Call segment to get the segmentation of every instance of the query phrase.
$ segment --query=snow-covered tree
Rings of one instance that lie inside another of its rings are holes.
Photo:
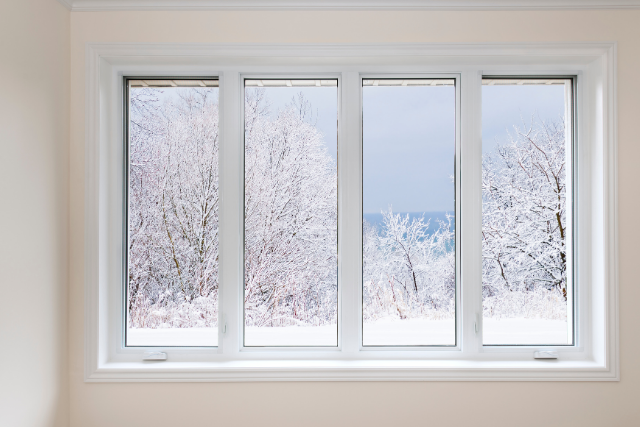
[[[567,296],[567,264],[566,237],[567,233],[566,148],[564,122],[546,123],[535,119],[532,125],[525,129],[517,127],[508,144],[500,145],[483,160],[483,289],[486,315],[535,316],[536,309],[531,309],[547,300],[559,301],[549,316],[556,317],[564,312],[561,307]],[[551,309],[541,307],[537,316],[543,316]],[[518,301],[507,303],[514,298]]]
[[[274,118],[269,117],[269,110],[265,106],[264,91],[247,89],[245,144],[245,318],[248,325],[273,326],[335,323],[337,304],[337,205],[336,164],[328,154],[321,134],[307,119],[311,106],[300,96]]]
[[[137,88],[131,91],[130,115],[129,222],[129,325],[135,327],[210,327],[218,324],[218,108],[215,90],[208,88],[175,89],[180,96],[168,97],[159,89]],[[328,152],[322,135],[310,120],[310,104],[300,95],[281,111],[272,112],[262,89],[248,89],[245,107],[245,242],[244,253],[245,319],[248,326],[325,325],[337,322],[337,166]],[[563,123],[549,124],[536,121],[530,128],[517,130],[508,144],[500,145],[483,159],[483,291],[486,316],[563,318],[566,314],[567,280],[567,208],[565,134]],[[430,219],[397,214],[389,208],[378,226],[363,222],[363,313],[365,322],[385,317],[408,318],[452,318],[455,312],[455,233],[452,216],[430,231]]]
[[[152,89],[135,89],[131,90],[129,212],[129,315],[131,324],[139,327],[196,325],[203,326],[215,325],[217,321],[218,253],[218,108],[213,89],[182,89],[178,96],[160,102],[161,91]]]
[[[387,212],[383,212],[383,220],[380,230],[363,220],[363,272],[364,294],[363,312],[366,321],[388,316],[403,318],[417,317],[443,318],[452,316],[454,312],[455,290],[455,233],[453,227],[453,217],[448,216],[446,222],[440,221],[437,231],[429,233],[430,220],[425,221],[424,217],[410,219],[408,215],[395,214],[390,207]]]

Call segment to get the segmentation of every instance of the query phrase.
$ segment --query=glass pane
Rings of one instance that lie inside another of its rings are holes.
[[[570,188],[571,178],[571,79],[483,79],[483,161],[482,184],[483,208],[482,232],[483,242],[483,339],[485,345],[567,345],[573,342],[572,326],[571,235]]]
[[[394,345],[456,345],[455,323],[456,243],[455,238],[455,80],[363,80],[363,345],[389,346]]]
[[[337,107],[338,103],[337,80],[245,80],[245,242],[244,345],[249,346],[337,346]]]
[[[218,80],[131,80],[129,84],[129,106],[128,222],[128,284],[126,345],[131,346],[217,346],[218,288]]]

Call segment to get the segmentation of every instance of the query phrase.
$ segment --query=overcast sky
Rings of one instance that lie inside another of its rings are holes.
[[[269,87],[264,89],[265,95],[271,106],[271,113],[273,117],[277,116],[277,112],[285,108],[292,103],[293,98],[302,92],[304,96],[311,104],[313,110],[311,118],[316,127],[323,135],[327,148],[328,153],[335,161],[337,158],[337,131],[338,109],[338,87]]]
[[[395,212],[437,212],[454,210],[454,185],[451,178],[454,174],[455,132],[455,87],[376,87],[368,86],[363,88],[363,212],[367,214],[378,213],[392,205]],[[564,89],[563,85],[501,86],[483,86],[482,121],[483,153],[494,150],[496,144],[508,141],[508,131],[513,132],[513,126],[529,125],[534,114],[544,120],[560,120],[564,114]],[[274,113],[288,105],[296,94],[302,92],[312,105],[314,122],[324,137],[329,154],[335,159],[337,155],[337,135],[338,93],[336,87],[320,87],[298,88],[277,87],[264,89]]]
[[[508,133],[514,134],[514,126],[521,128],[530,126],[533,116],[546,122],[562,120],[564,116],[564,85],[533,85],[523,86],[513,85],[495,86],[483,85],[482,102],[483,117],[482,121],[483,153],[487,153],[495,148],[496,143],[504,143],[509,141]]]
[[[455,139],[455,90],[454,86],[436,87],[382,87],[368,86],[363,88],[363,213],[379,213],[392,205],[394,212],[454,211],[454,184],[452,180],[454,173]]]

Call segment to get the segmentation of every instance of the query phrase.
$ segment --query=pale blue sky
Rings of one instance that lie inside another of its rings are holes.
[[[454,210],[454,184],[451,178],[454,174],[455,136],[455,88],[451,86],[377,87],[363,87],[363,214],[376,214],[392,205],[395,212],[437,212]],[[505,143],[514,126],[530,125],[533,114],[543,120],[561,120],[564,114],[564,87],[560,85],[498,85],[483,86],[482,121],[483,153],[494,150],[497,143]],[[337,152],[338,89],[334,87],[276,87],[264,89],[274,113],[290,104],[293,97],[302,92],[313,108],[313,121],[325,138],[328,154],[336,160]]]
[[[514,126],[521,128],[530,126],[533,116],[536,120],[551,121],[563,120],[565,104],[564,97],[564,85],[498,85],[492,86],[484,85],[482,91],[482,108],[483,114],[482,121],[483,153],[487,153],[494,149],[497,143],[505,143],[509,141],[509,133],[515,135]]]
[[[311,121],[322,134],[327,147],[327,152],[335,161],[337,158],[337,137],[338,105],[338,87],[264,87],[265,95],[271,106],[271,113],[275,117],[278,111],[283,109],[292,103],[293,97],[297,98],[299,93],[303,93],[304,97],[311,103],[312,108]]]
[[[363,213],[379,213],[391,204],[395,212],[453,211],[455,194],[453,181],[455,154],[455,88],[451,86],[438,87],[426,86],[386,86],[363,86]]]

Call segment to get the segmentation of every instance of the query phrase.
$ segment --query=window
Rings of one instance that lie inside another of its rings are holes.
[[[455,319],[456,303],[455,172],[456,136],[455,79],[363,79],[363,346],[456,345]]]
[[[245,203],[244,232],[244,345],[249,346],[338,346],[337,316],[338,285],[337,266],[337,128],[338,80],[264,79],[246,79],[245,84],[245,153],[244,188]]]
[[[482,225],[483,249],[483,344],[494,345],[571,345],[573,341],[573,222],[572,218],[573,114],[573,79],[509,78],[486,78],[482,80],[483,112],[483,155],[482,178],[483,216]]]
[[[188,79],[137,79],[126,81],[128,121],[127,131],[127,223],[126,328],[125,341],[127,346],[217,346],[218,291],[218,81],[209,79],[198,80]]]
[[[563,48],[564,55],[549,47],[520,46],[516,51],[480,45],[470,57],[463,46],[447,46],[448,60],[437,46],[377,46],[373,57],[363,46],[288,48],[286,56],[276,47],[235,46],[231,51],[217,45],[156,50],[138,45],[134,58],[119,46],[90,45],[88,73],[87,218],[87,380],[351,380],[505,379],[596,380],[617,379],[615,240],[615,149],[612,55],[611,46],[577,44]]]

